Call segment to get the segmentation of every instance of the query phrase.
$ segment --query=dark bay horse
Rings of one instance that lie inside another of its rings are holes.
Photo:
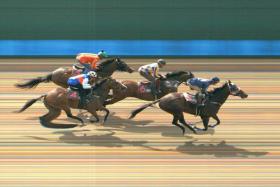
[[[110,99],[107,99],[104,103],[105,105],[112,104],[113,104],[124,99],[128,97],[132,97],[148,101],[152,101],[154,100],[154,96],[152,92],[151,91],[151,83],[149,82],[143,83],[142,81],[141,83],[133,81],[127,80],[120,82],[123,84],[127,87],[127,89],[122,91],[118,91],[113,90],[113,94]],[[191,72],[181,71],[174,71],[176,72],[167,73],[163,79],[160,79],[160,84],[161,92],[158,96],[158,98],[160,98],[169,93],[176,92],[178,91],[178,88],[181,83],[185,83],[188,79],[195,77],[194,76]]]
[[[79,117],[73,116],[71,112],[71,108],[77,109],[79,105],[79,99],[70,99],[67,95],[67,90],[63,88],[58,87],[43,95],[37,98],[29,100],[18,112],[22,112],[24,111],[37,101],[43,99],[44,105],[50,111],[40,118],[40,123],[44,126],[50,128],[71,128],[79,126],[75,124],[71,125],[56,124],[52,124],[51,121],[55,119],[60,115],[62,110],[64,110],[68,117],[80,121],[83,125],[83,121]],[[103,102],[107,97],[110,89],[126,89],[126,87],[120,83],[115,80],[110,78],[106,78],[97,83],[97,87],[94,92],[96,96],[92,96],[89,101],[83,109],[87,110],[91,115],[97,119],[95,121],[91,120],[91,122],[98,122],[99,118],[96,111],[99,110],[107,112],[104,118],[103,123],[105,122],[109,114],[109,110],[103,106]]]
[[[222,87],[214,89],[213,91],[209,92],[209,98],[206,102],[199,115],[203,121],[204,129],[200,129],[190,124],[187,124],[184,118],[183,112],[191,114],[196,115],[196,104],[193,103],[186,100],[183,93],[171,93],[165,96],[160,99],[148,104],[146,104],[132,111],[130,118],[134,118],[137,114],[153,104],[159,103],[159,107],[163,110],[173,115],[173,119],[172,123],[178,127],[185,133],[185,129],[182,125],[186,126],[188,128],[196,134],[196,130],[201,130],[205,131],[208,129],[208,125],[210,117],[214,118],[218,122],[214,125],[210,125],[209,127],[214,127],[220,124],[220,121],[217,115],[220,108],[226,101],[229,95],[238,96],[243,99],[248,97],[248,95],[236,85],[228,81]],[[179,121],[181,124],[178,123],[178,119]]]
[[[37,85],[44,82],[46,83],[51,82],[51,81],[60,86],[64,88],[67,88],[67,81],[70,77],[81,73],[82,70],[77,70],[72,67],[70,68],[59,68],[55,70],[51,73],[43,77],[38,77],[30,80],[23,83],[16,84],[16,87],[25,89],[26,87],[27,89],[36,87]],[[98,62],[96,71],[99,77],[109,77],[116,71],[121,71],[125,72],[132,73],[134,70],[130,67],[123,61],[118,58],[114,58],[116,59],[105,59]]]

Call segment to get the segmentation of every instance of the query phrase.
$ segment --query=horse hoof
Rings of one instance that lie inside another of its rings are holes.
[[[210,125],[207,127],[214,128],[218,125]]]
[[[83,122],[81,125],[79,125],[80,128],[86,126]]]
[[[98,120],[90,120],[91,123],[98,123],[100,121]]]

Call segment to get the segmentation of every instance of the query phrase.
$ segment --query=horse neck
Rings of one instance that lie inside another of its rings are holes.
[[[182,82],[186,82],[187,78],[188,77],[184,77],[188,75],[182,74],[180,74],[182,75],[177,76],[179,75],[169,78],[169,80],[175,80],[179,82],[180,82],[180,85]]]
[[[214,94],[213,94],[211,98],[211,102],[216,102],[222,104],[220,105],[224,104],[228,97],[229,97],[230,93],[230,92],[227,85],[224,85],[223,87]]]
[[[102,73],[106,73],[106,76],[111,76],[112,75],[115,70],[116,72],[117,66],[118,65],[114,62],[112,62],[107,65],[105,65],[103,71],[102,69]]]

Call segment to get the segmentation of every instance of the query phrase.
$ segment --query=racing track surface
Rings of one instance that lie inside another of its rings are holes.
[[[188,69],[194,71],[196,76],[206,77],[219,76],[224,81],[230,79],[249,94],[249,98],[245,100],[231,96],[220,112],[221,125],[213,130],[195,135],[187,131],[186,135],[182,137],[181,130],[171,125],[171,116],[156,108],[150,108],[141,113],[133,120],[127,120],[129,112],[137,106],[146,102],[135,99],[128,99],[109,107],[111,114],[105,126],[87,123],[86,127],[64,130],[48,129],[40,126],[37,117],[47,112],[41,101],[37,103],[23,114],[15,114],[11,112],[22,106],[27,100],[35,97],[55,87],[53,84],[43,84],[32,90],[17,90],[13,85],[20,80],[43,75],[52,69],[73,62],[69,59],[1,59],[0,65],[0,186],[20,187],[25,186],[56,187],[115,186],[208,186],[279,186],[280,180],[280,60],[258,59],[243,59],[227,60],[223,59],[181,60],[169,60],[169,70],[180,69]],[[138,74],[117,73],[113,76],[122,79],[128,79],[139,80]],[[143,59],[126,59],[134,68],[149,61]],[[201,119],[185,114],[187,121],[198,122]],[[55,122],[60,123],[69,123],[64,114]],[[181,86],[180,91],[189,91],[185,86]]]

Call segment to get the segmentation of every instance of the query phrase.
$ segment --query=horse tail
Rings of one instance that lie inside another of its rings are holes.
[[[131,112],[131,114],[129,118],[130,119],[134,118],[136,115],[145,109],[161,101],[160,100],[160,99],[157,100],[152,102],[141,106]]]
[[[29,89],[34,88],[39,84],[43,82],[47,83],[51,81],[52,79],[52,73],[51,73],[46,76],[42,77],[38,77],[27,81],[23,83],[19,83],[15,85],[17,87],[23,89]]]
[[[42,95],[40,97],[33,99],[30,100],[25,103],[25,105],[19,110],[14,112],[19,113],[20,113],[24,111],[32,105],[39,100],[40,100],[46,96],[46,94]]]

